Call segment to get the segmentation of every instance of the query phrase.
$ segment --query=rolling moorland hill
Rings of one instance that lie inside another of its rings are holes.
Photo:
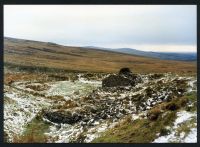
[[[155,58],[165,60],[169,60],[186,61],[196,61],[197,57],[197,53],[193,52],[157,52],[147,51],[143,51],[135,49],[129,48],[119,48],[115,49],[105,48],[95,47],[89,46],[89,48],[99,49],[103,50],[107,50],[116,52],[129,54],[132,55],[137,55],[147,57]]]
[[[124,67],[128,67],[136,73],[159,73],[166,72],[189,73],[196,73],[196,61],[184,62],[186,61],[162,60],[154,58],[132,55],[97,49],[92,49],[88,47],[80,47],[64,46],[49,42],[43,42],[28,40],[19,39],[4,37],[4,64],[7,65],[19,67],[37,68],[54,69],[70,71],[89,72],[107,72],[105,73],[117,72],[120,68]]]

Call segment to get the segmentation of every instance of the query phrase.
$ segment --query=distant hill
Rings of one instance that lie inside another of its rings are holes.
[[[142,51],[134,49],[128,48],[122,48],[114,49],[104,48],[89,46],[89,48],[99,49],[103,50],[107,50],[116,52],[129,54],[133,55],[137,55],[141,56],[148,57],[156,58],[164,60],[170,60],[187,61],[193,61],[197,60],[197,53],[193,53],[187,52],[189,53],[183,52],[178,53],[180,52],[150,52]]]
[[[81,47],[65,46],[54,43],[48,42],[44,42],[29,40],[19,39],[4,37],[4,65],[14,66],[18,68],[29,69],[33,69],[38,68],[46,70],[50,70],[55,71],[60,70],[88,72],[118,72],[120,68],[124,67],[128,67],[135,73],[153,73],[167,72],[192,73],[196,73],[196,62],[174,61],[166,60],[162,60],[150,57],[145,57],[124,53],[119,52],[115,52],[112,50],[92,49],[89,47]]]

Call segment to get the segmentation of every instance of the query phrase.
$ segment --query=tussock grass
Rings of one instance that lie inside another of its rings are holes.
[[[148,143],[152,142],[156,138],[158,133],[162,136],[166,135],[170,133],[170,130],[166,129],[166,126],[173,126],[173,122],[175,121],[176,117],[176,112],[181,109],[186,109],[188,105],[188,103],[195,102],[196,102],[196,92],[192,92],[192,93],[186,95],[182,97],[173,99],[169,102],[164,102],[160,104],[157,105],[150,110],[148,111],[147,116],[149,117],[131,121],[130,116],[123,121],[107,131],[101,136],[97,138],[92,141],[94,143]],[[189,132],[192,126],[193,127],[195,119],[191,119],[193,120],[188,121],[180,126],[178,129],[179,136],[181,132],[189,133]],[[196,110],[196,106],[192,106],[191,111],[192,111]]]
[[[166,125],[171,125],[174,120],[176,115],[175,111],[171,111],[171,112],[166,113],[165,117],[162,117],[162,115],[159,116],[157,120],[158,121],[152,121],[148,119],[138,119],[134,121],[125,121],[117,126],[109,130],[103,135],[100,137],[93,140],[93,143],[137,143],[147,143],[151,142],[157,137],[157,133],[160,133]]]

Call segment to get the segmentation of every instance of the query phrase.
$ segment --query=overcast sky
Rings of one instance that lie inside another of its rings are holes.
[[[197,49],[196,44],[196,27],[196,6],[192,5],[106,5],[62,5],[4,5],[4,36],[41,41],[53,42],[64,45],[77,46],[93,46],[115,48],[120,48],[125,47],[148,51],[161,51],[196,52]]]

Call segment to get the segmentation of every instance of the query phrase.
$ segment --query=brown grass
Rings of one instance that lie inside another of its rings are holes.
[[[50,45],[44,42],[23,41],[19,41],[13,42],[5,39],[4,46],[4,63],[10,63],[15,64],[18,66],[42,67],[54,68],[61,69],[82,71],[97,72],[118,72],[119,69],[123,67],[129,67],[133,72],[138,73],[155,73],[172,72],[181,73],[187,74],[196,73],[197,69],[196,68],[196,62],[189,62],[173,61],[161,60],[150,58],[111,52],[107,51],[95,50],[86,48],[74,47],[55,45]]]
[[[47,78],[47,75],[42,74],[30,73],[5,73],[4,76],[4,84],[9,84],[12,80],[13,82],[20,81],[27,81],[31,80],[29,81],[36,80],[43,80]]]

